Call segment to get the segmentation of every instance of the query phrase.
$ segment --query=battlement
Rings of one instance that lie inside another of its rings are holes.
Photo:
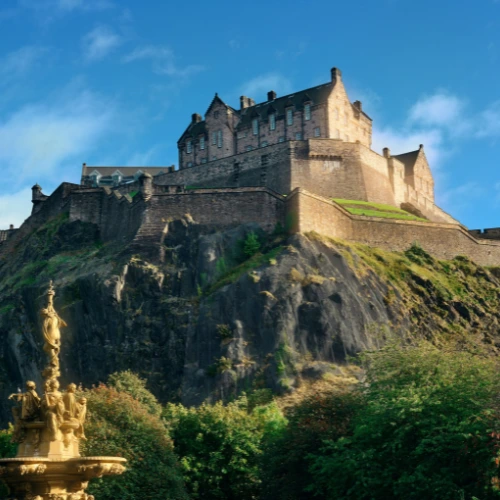
[[[481,229],[469,230],[469,234],[470,234],[476,238],[481,239],[500,240],[500,228],[488,228],[486,229]]]

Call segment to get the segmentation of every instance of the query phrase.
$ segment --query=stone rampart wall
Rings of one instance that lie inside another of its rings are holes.
[[[463,227],[453,224],[393,220],[358,216],[350,214],[338,205],[324,198],[301,189],[297,189],[287,197],[287,206],[297,220],[293,230],[303,232],[314,231],[330,236],[358,242],[394,251],[401,251],[410,247],[412,243],[417,242],[428,252],[440,259],[451,259],[458,255],[465,255],[479,264],[488,266],[500,265],[500,242],[488,241],[475,239]]]

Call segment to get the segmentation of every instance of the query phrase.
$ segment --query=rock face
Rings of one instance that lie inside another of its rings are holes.
[[[128,368],[148,379],[150,388],[161,401],[180,401],[189,405],[222,398],[227,399],[242,391],[266,387],[278,391],[292,390],[306,378],[337,376],[348,358],[359,351],[383,345],[388,339],[425,337],[437,342],[454,342],[463,346],[485,344],[495,354],[499,340],[499,284],[495,270],[481,269],[463,257],[447,262],[436,261],[416,247],[401,255],[330,240],[315,234],[289,236],[264,234],[250,224],[221,232],[186,219],[169,222],[163,249],[156,259],[145,260],[126,246],[101,245],[95,225],[68,221],[61,216],[35,231],[0,261],[0,420],[5,423],[11,417],[6,397],[26,380],[36,380],[44,359],[38,314],[49,279],[54,279],[56,289],[55,306],[69,326],[65,330],[61,355],[62,383],[81,380],[85,386],[104,381],[110,373]],[[248,259],[242,244],[252,230],[260,237],[261,251]]]

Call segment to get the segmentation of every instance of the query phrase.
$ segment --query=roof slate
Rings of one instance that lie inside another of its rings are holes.
[[[126,177],[130,176],[134,176],[139,170],[144,173],[148,173],[154,176],[160,174],[161,172],[166,173],[170,167],[169,166],[159,167],[153,167],[137,166],[133,167],[129,166],[124,167],[122,166],[109,166],[105,167],[97,166],[93,166],[85,165],[82,170],[82,176],[86,176],[90,175],[93,171],[97,171],[103,176],[111,176],[114,172],[119,171]]]
[[[414,151],[398,155],[393,155],[393,157],[397,159],[403,163],[407,168],[412,168],[415,164],[419,154],[420,150],[421,149]]]

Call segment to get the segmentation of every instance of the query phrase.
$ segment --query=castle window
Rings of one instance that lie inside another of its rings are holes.
[[[293,125],[293,109],[290,108],[286,110],[287,125]]]
[[[278,138],[278,142],[281,143],[285,141],[285,138],[282,136]]]
[[[238,132],[237,134],[237,138],[240,139],[245,138],[247,137],[247,133],[245,132]]]
[[[250,145],[249,145],[247,146],[246,147],[246,151],[252,151],[253,149],[254,148]]]
[[[212,133],[212,145],[216,145],[217,143],[217,132],[215,131],[213,132]]]
[[[273,113],[269,115],[269,120],[270,130],[275,130],[276,128],[276,117],[275,113]]]
[[[311,106],[310,104],[306,104],[304,108],[304,110],[305,120],[307,121],[311,119]]]
[[[264,147],[268,146],[268,142],[266,141],[264,141],[261,143],[261,147]]]
[[[202,165],[203,164],[207,163],[207,158],[202,158],[201,161]]]
[[[321,135],[320,127],[316,127],[315,129],[314,127],[314,137],[320,137]]]
[[[222,130],[219,130],[217,133],[217,144],[218,148],[221,148],[223,144],[223,141]]]
[[[205,137],[201,136],[199,142],[200,150],[204,150],[205,148]]]
[[[346,134],[345,137],[345,141],[348,142],[349,142],[350,138],[349,139],[349,135]]]
[[[259,126],[258,119],[259,118],[254,118],[252,121],[252,127],[253,135],[258,135]]]
[[[217,160],[217,156],[214,155],[212,158],[212,161]]]
[[[192,167],[193,166],[193,162],[188,162],[187,165],[187,167]]]
[[[334,113],[335,120],[338,120],[339,118],[339,112],[338,108],[335,108]]]
[[[299,132],[295,134],[295,139],[298,140],[302,140],[302,134]]]
[[[187,153],[191,153],[192,151],[192,141],[187,141],[186,146],[186,151]]]
[[[214,117],[215,119],[219,118],[219,111],[215,111],[214,113]]]
[[[348,115],[346,112],[344,115],[344,125],[347,125],[348,123]]]
[[[335,139],[340,139],[340,133],[339,129],[336,129],[335,132]]]

